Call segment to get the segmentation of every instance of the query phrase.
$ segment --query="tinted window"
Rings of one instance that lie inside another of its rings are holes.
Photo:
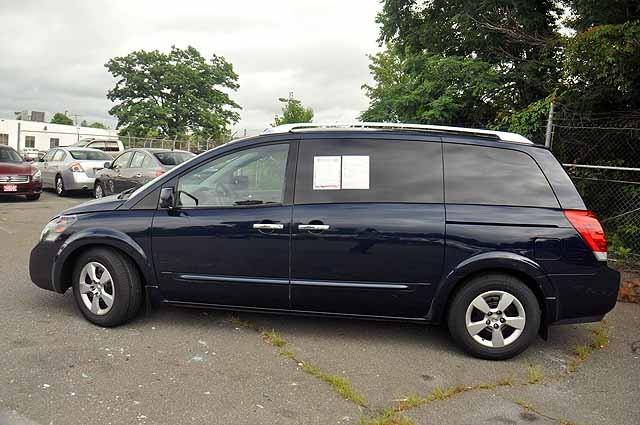
[[[525,153],[513,150],[478,146],[451,144],[444,144],[445,182],[446,203],[550,207],[558,207],[558,203],[547,181],[539,167],[531,157]]]
[[[126,152],[118,157],[118,158],[114,160],[112,168],[117,169],[126,168],[130,159],[133,154],[133,152]]]
[[[11,148],[0,148],[0,162],[23,162],[23,160],[19,154],[14,150]]]
[[[130,168],[141,168],[144,160],[147,155],[145,153],[141,152],[135,152],[135,153],[130,165]]]
[[[68,151],[72,157],[77,160],[100,160],[109,161],[113,158],[111,156],[101,151],[93,151],[73,150]]]
[[[424,141],[335,139],[331,140],[301,140],[296,185],[295,201],[297,204],[346,202],[389,202],[434,203],[442,202],[443,198],[441,143]],[[321,173],[331,173],[331,168],[341,167],[337,170],[340,188],[323,189]],[[347,185],[345,181],[347,172],[352,174]],[[330,161],[322,165],[323,160]],[[349,187],[360,187],[355,190]],[[323,167],[324,171],[318,168]]]
[[[119,151],[119,147],[117,142],[110,142],[106,141],[108,142],[104,142],[105,146],[104,150],[106,151],[115,152]]]
[[[53,158],[53,161],[62,161],[65,157],[66,156],[65,152],[61,150],[57,150]]]
[[[222,156],[188,173],[180,178],[178,186],[179,193],[178,201],[181,206],[197,207],[218,207],[269,204],[283,202],[285,185],[285,174],[289,148],[289,144],[280,144],[248,149]]]
[[[48,152],[47,153],[43,158],[43,161],[51,161],[55,153],[55,150],[52,150]]]
[[[178,165],[183,162],[195,156],[194,154],[186,152],[158,152],[154,154],[157,159],[164,165],[173,166]]]
[[[155,168],[156,166],[156,164],[154,160],[149,155],[145,155],[142,163],[141,168],[148,169]]]

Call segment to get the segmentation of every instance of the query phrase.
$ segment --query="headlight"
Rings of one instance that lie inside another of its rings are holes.
[[[40,181],[41,179],[41,170],[36,170],[34,174],[32,174],[32,181]]]
[[[70,226],[77,221],[77,217],[74,215],[68,215],[66,216],[61,216],[49,222],[44,228],[41,233],[40,240],[55,241],[58,237],[61,234]]]

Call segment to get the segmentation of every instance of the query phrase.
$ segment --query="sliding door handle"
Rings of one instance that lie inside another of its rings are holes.
[[[257,223],[253,224],[253,229],[264,230],[280,230],[284,229],[284,224],[278,223]]]
[[[330,229],[330,225],[320,224],[299,224],[298,227],[299,230],[316,231],[322,231]]]

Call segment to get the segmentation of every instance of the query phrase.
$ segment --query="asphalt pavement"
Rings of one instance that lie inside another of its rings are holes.
[[[87,200],[83,195],[63,199],[47,192],[36,202],[0,198],[0,409],[0,424],[380,424],[640,424],[640,305],[619,303],[604,323],[552,327],[548,341],[538,340],[528,351],[514,359],[500,363],[469,358],[453,345],[445,329],[411,324],[222,312],[161,307],[120,328],[102,329],[82,319],[70,292],[62,295],[41,290],[29,282],[28,255],[46,222],[62,209]]]

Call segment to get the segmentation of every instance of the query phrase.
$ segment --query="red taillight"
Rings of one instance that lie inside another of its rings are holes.
[[[165,172],[165,171],[161,169],[157,169],[155,173],[155,176],[158,177],[164,174]]]
[[[77,162],[73,162],[75,163],[70,164],[69,168],[70,168],[72,172],[84,172],[84,170],[81,164]]]
[[[598,260],[603,261],[607,261],[607,243],[604,231],[596,215],[592,211],[578,210],[564,210],[565,216],[581,236],[589,248],[591,249]]]

